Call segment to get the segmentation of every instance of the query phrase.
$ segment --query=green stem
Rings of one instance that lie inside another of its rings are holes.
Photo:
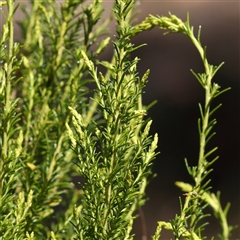
[[[47,181],[49,182],[51,180],[54,169],[57,163],[57,160],[58,156],[61,152],[62,143],[65,136],[65,131],[63,131],[59,139],[58,140],[57,146],[52,158],[51,161],[48,172],[47,177]]]
[[[11,105],[11,79],[12,75],[13,53],[13,40],[14,34],[13,29],[14,31],[13,23],[14,1],[15,0],[9,0],[7,1],[8,13],[7,23],[8,27],[8,54],[7,59],[6,80],[5,90],[4,103],[4,111],[3,115],[5,115],[5,117],[3,120],[3,126],[2,145],[2,149],[1,153],[2,155],[0,159],[0,200],[0,207],[2,204],[3,184],[4,168],[5,160],[7,157],[9,153],[8,148],[9,150],[8,142],[9,144],[9,135],[10,123],[8,118],[6,117],[8,116]]]
[[[230,230],[228,224],[227,219],[221,207],[219,210],[219,217],[221,222],[222,230],[222,240],[228,240],[230,236]]]
[[[34,31],[36,35],[38,33],[32,29],[37,28],[38,24],[37,26],[37,20],[36,13],[39,7],[39,1],[33,1],[33,8],[31,13],[31,17],[28,19],[30,19],[28,27],[26,33],[26,37],[25,44],[27,48],[28,48],[31,43],[33,42],[33,38],[32,34]]]
[[[29,81],[29,85],[30,83],[28,94],[27,98],[28,97],[29,97],[28,101],[29,101],[28,105],[26,121],[26,132],[24,138],[25,138],[24,142],[25,150],[24,148],[24,153],[27,154],[28,149],[29,139],[30,131],[32,127],[32,114],[34,102],[34,96],[35,92],[34,83],[34,75],[32,70],[29,70],[29,75],[28,73]]]
[[[206,170],[204,166],[207,160],[205,158],[206,139],[207,137],[207,129],[209,125],[210,111],[210,103],[213,97],[211,92],[212,84],[212,80],[213,76],[211,70],[210,72],[211,67],[207,60],[205,51],[200,42],[195,37],[193,33],[193,29],[189,30],[188,32],[187,30],[187,34],[199,52],[200,55],[205,69],[205,76],[207,77],[206,82],[206,84],[204,88],[205,90],[205,96],[204,115],[202,119],[202,126],[200,136],[200,145],[198,161],[198,172],[196,176],[195,177],[195,182],[196,192],[201,189],[201,185],[202,177],[205,171]],[[193,213],[191,220],[191,225],[195,221],[196,217]],[[195,201],[194,208],[197,208],[198,200],[197,198]]]
[[[195,177],[196,186],[199,187],[201,182],[202,176],[203,172],[204,174],[205,169],[203,165],[206,160],[204,157],[205,153],[206,141],[206,131],[208,126],[209,120],[209,115],[210,109],[209,105],[210,99],[210,94],[209,90],[210,86],[208,86],[207,88],[206,86],[205,97],[205,107],[204,116],[202,124],[202,129],[200,137],[200,148],[199,153],[198,166],[199,172],[196,178]]]
[[[14,38],[13,31],[14,27],[13,26],[13,16],[14,4],[14,0],[9,0],[7,1],[8,11],[8,17],[7,21],[9,33],[8,48],[7,67],[7,73],[5,94],[4,105],[5,105],[4,110],[6,113],[7,116],[10,108],[11,96],[11,77],[12,73],[13,55],[13,36]],[[4,129],[3,140],[3,153],[4,157],[6,157],[8,153],[8,146],[9,136],[8,136],[10,125],[9,120],[5,120]]]

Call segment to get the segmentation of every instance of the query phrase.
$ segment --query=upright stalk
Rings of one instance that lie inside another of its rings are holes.
[[[6,82],[4,107],[4,111],[7,116],[8,113],[10,108],[11,92],[11,81],[12,73],[13,53],[13,42],[14,38],[13,29],[13,16],[14,4],[14,0],[7,0],[8,13],[8,17],[7,22],[9,32],[8,49],[7,62],[6,77]],[[3,140],[2,138],[3,144],[3,158],[7,157],[9,136],[8,134],[9,132],[9,121],[6,117],[4,124],[3,135]]]
[[[2,123],[2,145],[0,161],[0,207],[2,204],[2,196],[4,176],[4,165],[8,157],[9,151],[8,152],[9,146],[8,147],[9,139],[9,134],[10,124],[8,116],[10,110],[11,100],[11,81],[12,75],[13,53],[13,36],[14,38],[13,29],[13,20],[14,4],[14,0],[7,0],[8,16],[6,21],[7,21],[6,25],[8,30],[8,44],[6,43],[8,49],[7,50],[7,57],[6,62],[4,66],[4,70],[6,74],[5,76],[5,80],[4,95],[3,111],[2,116],[3,116]]]

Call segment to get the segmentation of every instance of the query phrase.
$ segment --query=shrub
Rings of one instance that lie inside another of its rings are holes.
[[[94,0],[90,3],[83,0],[66,0],[63,4],[53,0],[39,1],[31,0],[31,8],[25,8],[26,19],[21,23],[24,39],[21,44],[14,41],[14,15],[18,8],[12,0],[1,1],[1,6],[7,5],[7,9],[2,12],[5,19],[0,44],[1,53],[0,120],[0,235],[2,239],[133,239],[132,225],[136,215],[135,211],[145,203],[145,189],[152,175],[151,166],[157,153],[158,135],[150,136],[151,121],[145,117],[149,107],[142,104],[143,90],[148,80],[149,70],[141,77],[137,71],[138,58],[131,59],[131,53],[144,45],[136,46],[131,41],[132,37],[156,26],[169,32],[186,34],[197,49],[204,65],[204,73],[193,73],[205,92],[205,105],[199,105],[200,113],[198,124],[200,140],[198,166],[192,166],[185,160],[188,172],[193,180],[193,184],[177,182],[178,186],[185,192],[184,197],[180,199],[180,212],[169,222],[160,221],[152,239],[159,240],[162,228],[171,230],[176,239],[204,239],[203,232],[208,214],[205,210],[208,205],[212,208],[222,227],[221,239],[229,239],[233,227],[228,225],[227,216],[229,205],[223,208],[220,202],[220,195],[211,192],[209,174],[212,170],[212,165],[219,157],[211,157],[217,148],[206,151],[206,145],[215,134],[212,130],[216,122],[212,115],[221,106],[211,107],[212,100],[228,89],[221,90],[217,83],[212,82],[212,78],[222,65],[216,66],[209,64],[206,55],[206,48],[200,43],[200,28],[196,38],[188,16],[186,23],[171,13],[168,17],[151,15],[135,26],[132,21],[135,4],[133,0],[115,0],[111,17],[104,20],[102,16],[104,8],[101,0]],[[114,49],[111,61],[100,60],[99,56],[110,43]],[[106,28],[113,18],[116,22],[116,33],[111,41]]]

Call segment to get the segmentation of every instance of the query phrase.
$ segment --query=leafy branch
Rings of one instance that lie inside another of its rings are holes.
[[[113,65],[111,62],[98,62],[108,68],[106,76],[96,70],[96,67],[84,51],[81,52],[82,56],[97,87],[95,100],[99,106],[98,113],[101,117],[102,123],[94,124],[95,131],[91,132],[86,123],[84,117],[71,107],[70,110],[73,116],[72,121],[74,128],[73,130],[67,125],[73,149],[78,157],[79,161],[77,163],[80,174],[84,180],[83,188],[84,196],[81,209],[76,208],[76,218],[75,223],[73,223],[79,239],[132,239],[131,231],[135,210],[143,204],[143,199],[152,161],[156,155],[155,151],[157,146],[157,134],[152,141],[149,133],[151,122],[145,123],[143,118],[146,114],[141,101],[142,90],[145,85],[148,73],[146,73],[141,79],[138,75],[136,68],[139,59],[130,60],[130,54],[137,48],[131,43],[129,37],[134,30],[129,23],[131,11],[133,7],[133,1],[116,1],[113,11],[117,22],[117,40],[113,41],[114,51]]]
[[[211,118],[215,111],[220,108],[221,104],[212,109],[211,106],[212,100],[229,89],[220,90],[220,86],[212,81],[214,76],[223,64],[222,62],[219,66],[214,66],[208,63],[206,55],[206,47],[203,47],[200,40],[201,28],[200,26],[196,38],[194,34],[194,28],[190,25],[189,14],[187,17],[187,21],[185,22],[170,13],[170,17],[151,16],[147,17],[143,22],[136,26],[139,31],[148,30],[156,26],[160,27],[161,29],[176,33],[182,33],[188,36],[198,51],[203,63],[205,71],[204,73],[195,73],[192,69],[191,71],[204,89],[205,93],[205,103],[203,107],[200,103],[199,105],[200,111],[200,117],[198,121],[198,127],[200,139],[199,155],[198,160],[198,166],[190,167],[187,160],[185,160],[186,165],[189,175],[194,179],[194,186],[184,188],[181,186],[187,186],[183,183],[179,182],[175,183],[183,189],[181,190],[188,192],[185,196],[184,205],[180,200],[180,205],[181,209],[180,216],[176,215],[175,219],[171,221],[171,227],[160,222],[155,236],[155,240],[159,236],[162,226],[172,229],[176,239],[180,239],[182,237],[193,239],[202,239],[201,233],[206,223],[203,224],[197,227],[199,221],[209,215],[202,212],[208,205],[213,206],[209,203],[217,198],[209,193],[210,188],[209,183],[211,181],[206,178],[212,170],[210,167],[218,158],[218,156],[211,159],[211,155],[217,150],[217,146],[209,151],[206,151],[206,147],[208,142],[215,134],[212,129],[216,123],[216,119]],[[215,204],[218,204],[218,210],[213,208],[215,215],[218,216],[220,223],[223,228],[223,233],[221,236],[222,239],[229,239],[231,231],[233,227],[228,227],[225,214],[220,213],[221,206],[219,201],[215,201]],[[206,194],[209,198],[205,198]],[[226,210],[227,213],[228,206]]]

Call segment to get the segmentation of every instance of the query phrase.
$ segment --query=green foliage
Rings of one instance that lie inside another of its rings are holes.
[[[143,119],[145,112],[141,100],[142,90],[145,85],[148,72],[141,80],[136,70],[138,59],[130,60],[130,53],[136,48],[133,44],[129,42],[129,36],[132,31],[129,21],[128,15],[132,8],[132,3],[117,2],[114,9],[115,17],[120,27],[117,31],[117,41],[113,41],[114,49],[115,52],[112,61],[114,64],[106,62],[102,64],[107,67],[108,73],[104,76],[96,71],[93,63],[82,50],[82,56],[89,69],[90,74],[94,80],[97,86],[95,93],[95,100],[99,106],[98,113],[101,117],[102,123],[97,123],[93,120],[94,132],[87,125],[83,116],[79,114],[72,108],[70,108],[73,115],[72,121],[74,126],[74,132],[68,127],[72,145],[79,159],[77,163],[80,175],[84,177],[84,186],[83,184],[84,197],[81,210],[76,212],[76,216],[80,215],[74,225],[78,234],[78,239],[132,239],[131,232],[134,211],[141,205],[144,194],[147,181],[147,177],[151,172],[150,168],[152,160],[155,156],[155,150],[157,146],[157,135],[155,135],[153,142],[149,136],[149,131],[151,122],[148,122],[143,130],[141,130],[145,122]]]
[[[211,101],[225,91],[211,80],[221,65],[213,66],[208,63],[206,56],[206,49],[200,44],[200,30],[196,39],[188,18],[185,23],[172,14],[168,17],[150,16],[136,26],[131,23],[135,4],[133,0],[116,0],[110,17],[103,21],[102,13],[104,9],[102,1],[68,0],[62,3],[54,0],[39,1],[31,0],[29,8],[24,7],[26,18],[21,24],[24,37],[21,44],[14,41],[14,15],[18,8],[12,0],[0,2],[8,11],[1,10],[5,20],[0,41],[0,221],[0,239],[107,239],[133,239],[132,227],[136,210],[145,203],[145,190],[151,176],[151,165],[157,153],[157,134],[152,137],[149,133],[152,121],[145,118],[148,107],[142,105],[142,94],[148,79],[149,69],[141,78],[137,71],[138,58],[132,59],[131,53],[144,45],[136,46],[130,41],[134,35],[157,26],[170,32],[179,32],[187,35],[199,51],[206,72],[200,74],[192,72],[205,90],[206,97],[204,106],[199,105],[200,109],[199,129],[200,141],[198,166],[191,167],[186,159],[186,167],[194,182],[193,185],[180,182],[175,183],[185,192],[183,201],[180,197],[180,214],[176,214],[174,219],[168,222],[160,222],[153,239],[159,240],[162,228],[172,230],[176,239],[203,239],[202,232],[206,223],[206,207],[211,206],[224,231],[218,236],[222,239],[229,239],[233,227],[228,225],[227,218],[229,204],[223,209],[220,202],[220,194],[210,193],[209,175],[212,165],[218,158],[210,158],[217,148],[206,152],[206,145],[214,134],[211,130],[217,121],[211,117],[220,106],[211,109]],[[100,61],[98,57],[110,43],[110,39],[107,35],[106,29],[112,18],[116,20],[116,35],[112,42],[114,51],[111,61]],[[104,74],[99,71],[97,67],[104,67]],[[75,185],[74,178],[81,182]]]
[[[186,239],[206,239],[202,235],[204,228],[208,223],[203,219],[210,215],[204,212],[205,208],[208,206],[212,207],[215,216],[218,218],[223,230],[222,234],[218,235],[222,239],[229,239],[231,232],[234,228],[233,226],[229,226],[226,220],[226,216],[229,206],[227,206],[223,212],[219,199],[212,193],[210,193],[211,186],[209,184],[211,180],[206,178],[213,169],[211,167],[214,162],[218,159],[218,156],[211,158],[210,156],[218,149],[216,147],[206,152],[207,144],[209,141],[216,133],[211,131],[216,123],[216,119],[212,118],[213,113],[220,108],[221,104],[212,109],[211,106],[212,100],[229,89],[220,90],[220,86],[212,81],[212,79],[223,63],[218,66],[210,65],[207,60],[206,53],[206,47],[202,46],[200,39],[201,27],[198,31],[197,38],[195,37],[193,28],[190,24],[189,15],[187,17],[187,21],[183,22],[178,18],[170,13],[170,17],[155,17],[151,15],[136,27],[142,30],[148,30],[155,26],[158,26],[162,29],[175,33],[182,33],[187,35],[197,49],[203,62],[205,73],[195,73],[192,69],[191,71],[203,88],[205,92],[205,103],[203,107],[200,103],[199,105],[200,111],[200,117],[198,120],[199,140],[199,152],[198,165],[191,167],[186,159],[185,160],[187,170],[194,182],[194,186],[181,182],[176,182],[176,185],[180,187],[185,193],[184,204],[180,197],[180,214],[170,221],[171,227],[167,223],[159,222],[159,226],[153,239],[157,239],[160,236],[161,228],[171,229],[176,239],[180,239],[183,237]]]

